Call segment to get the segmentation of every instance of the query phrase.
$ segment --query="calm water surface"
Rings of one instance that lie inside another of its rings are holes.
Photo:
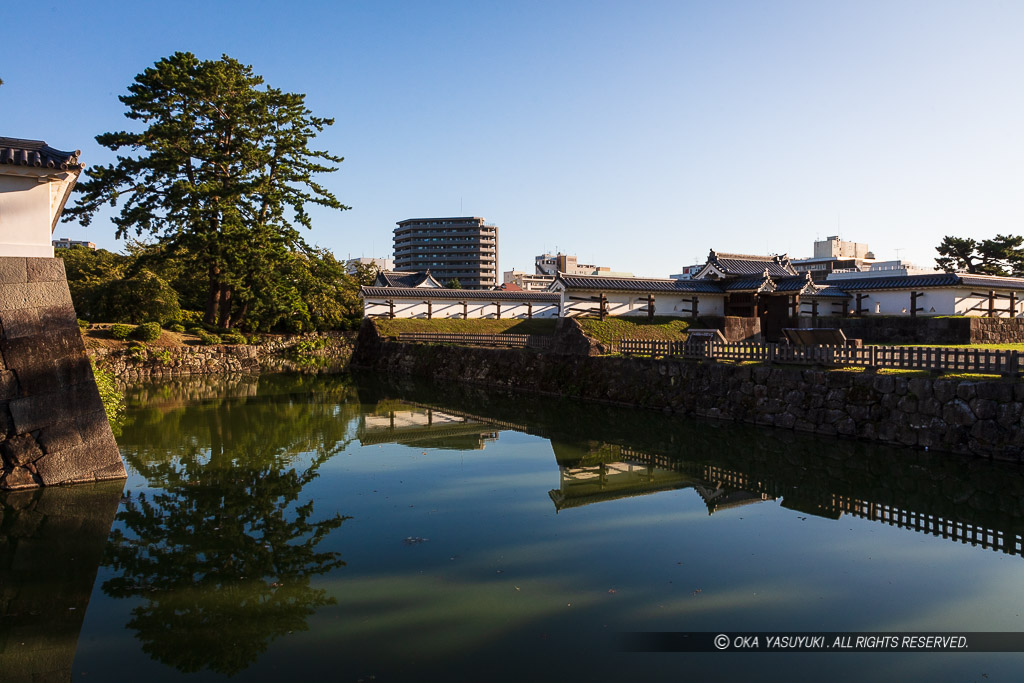
[[[956,680],[1019,680],[1024,653],[863,654],[634,653],[622,651],[622,633],[642,631],[1024,631],[1024,560],[1021,556],[1023,474],[1019,468],[722,423],[688,421],[647,412],[464,389],[443,393],[425,387],[381,385],[369,379],[271,376],[234,381],[176,383],[136,388],[120,444],[130,473],[128,483],[13,494],[0,499],[0,680],[416,680]]]

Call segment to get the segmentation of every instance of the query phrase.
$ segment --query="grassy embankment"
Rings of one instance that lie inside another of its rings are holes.
[[[549,335],[555,332],[556,321],[552,319],[406,319],[378,319],[374,321],[383,336],[396,336],[401,333],[496,334],[528,334]],[[656,316],[651,322],[644,318],[606,318],[603,322],[595,318],[576,318],[587,335],[603,343],[613,342],[623,338],[646,339],[685,340],[691,322],[677,318]]]
[[[691,324],[689,320],[665,316],[655,316],[651,322],[645,317],[628,318],[622,317],[610,317],[602,321],[596,318],[577,318],[585,334],[602,343],[609,343],[624,339],[676,340],[685,341]]]

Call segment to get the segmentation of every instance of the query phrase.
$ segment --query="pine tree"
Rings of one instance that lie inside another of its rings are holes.
[[[201,261],[208,280],[205,322],[227,328],[242,322],[254,290],[275,280],[275,267],[295,254],[309,250],[298,229],[312,227],[306,207],[309,203],[340,210],[349,209],[313,178],[318,174],[336,171],[343,158],[309,148],[311,142],[333,119],[315,117],[305,105],[304,96],[267,87],[251,68],[225,55],[218,61],[202,61],[190,53],[178,52],[140,73],[121,100],[127,107],[125,116],[146,126],[141,132],[111,132],[97,136],[98,143],[114,151],[128,150],[116,163],[86,170],[87,179],[77,183],[78,201],[64,216],[87,225],[104,204],[121,207],[114,219],[117,236],[153,234],[169,255],[185,250]]]

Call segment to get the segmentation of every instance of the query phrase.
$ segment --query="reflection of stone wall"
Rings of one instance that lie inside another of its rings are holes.
[[[106,542],[122,491],[123,483],[118,481],[73,487],[59,487],[0,493],[0,681],[66,681],[72,679],[72,666],[82,625]]]
[[[919,376],[910,377],[824,369],[763,366],[743,366],[672,359],[560,356],[513,350],[382,342],[364,349],[361,344],[355,355],[362,367],[368,367],[391,376],[420,376],[438,383],[463,382],[541,392],[802,431],[1019,461],[1024,449],[1024,384],[997,380],[975,382]]]
[[[103,408],[77,324],[61,259],[50,258],[0,257],[0,398],[0,489],[14,489],[46,485],[123,478],[127,476]]]

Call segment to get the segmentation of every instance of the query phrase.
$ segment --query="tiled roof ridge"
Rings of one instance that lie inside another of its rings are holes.
[[[722,259],[749,260],[771,262],[776,262],[789,261],[788,254],[762,255],[743,254],[718,252],[711,250],[712,256]]]
[[[79,161],[80,149],[73,152],[58,150],[49,146],[43,141],[4,137],[0,137],[0,164],[68,170],[81,170],[85,166]]]

